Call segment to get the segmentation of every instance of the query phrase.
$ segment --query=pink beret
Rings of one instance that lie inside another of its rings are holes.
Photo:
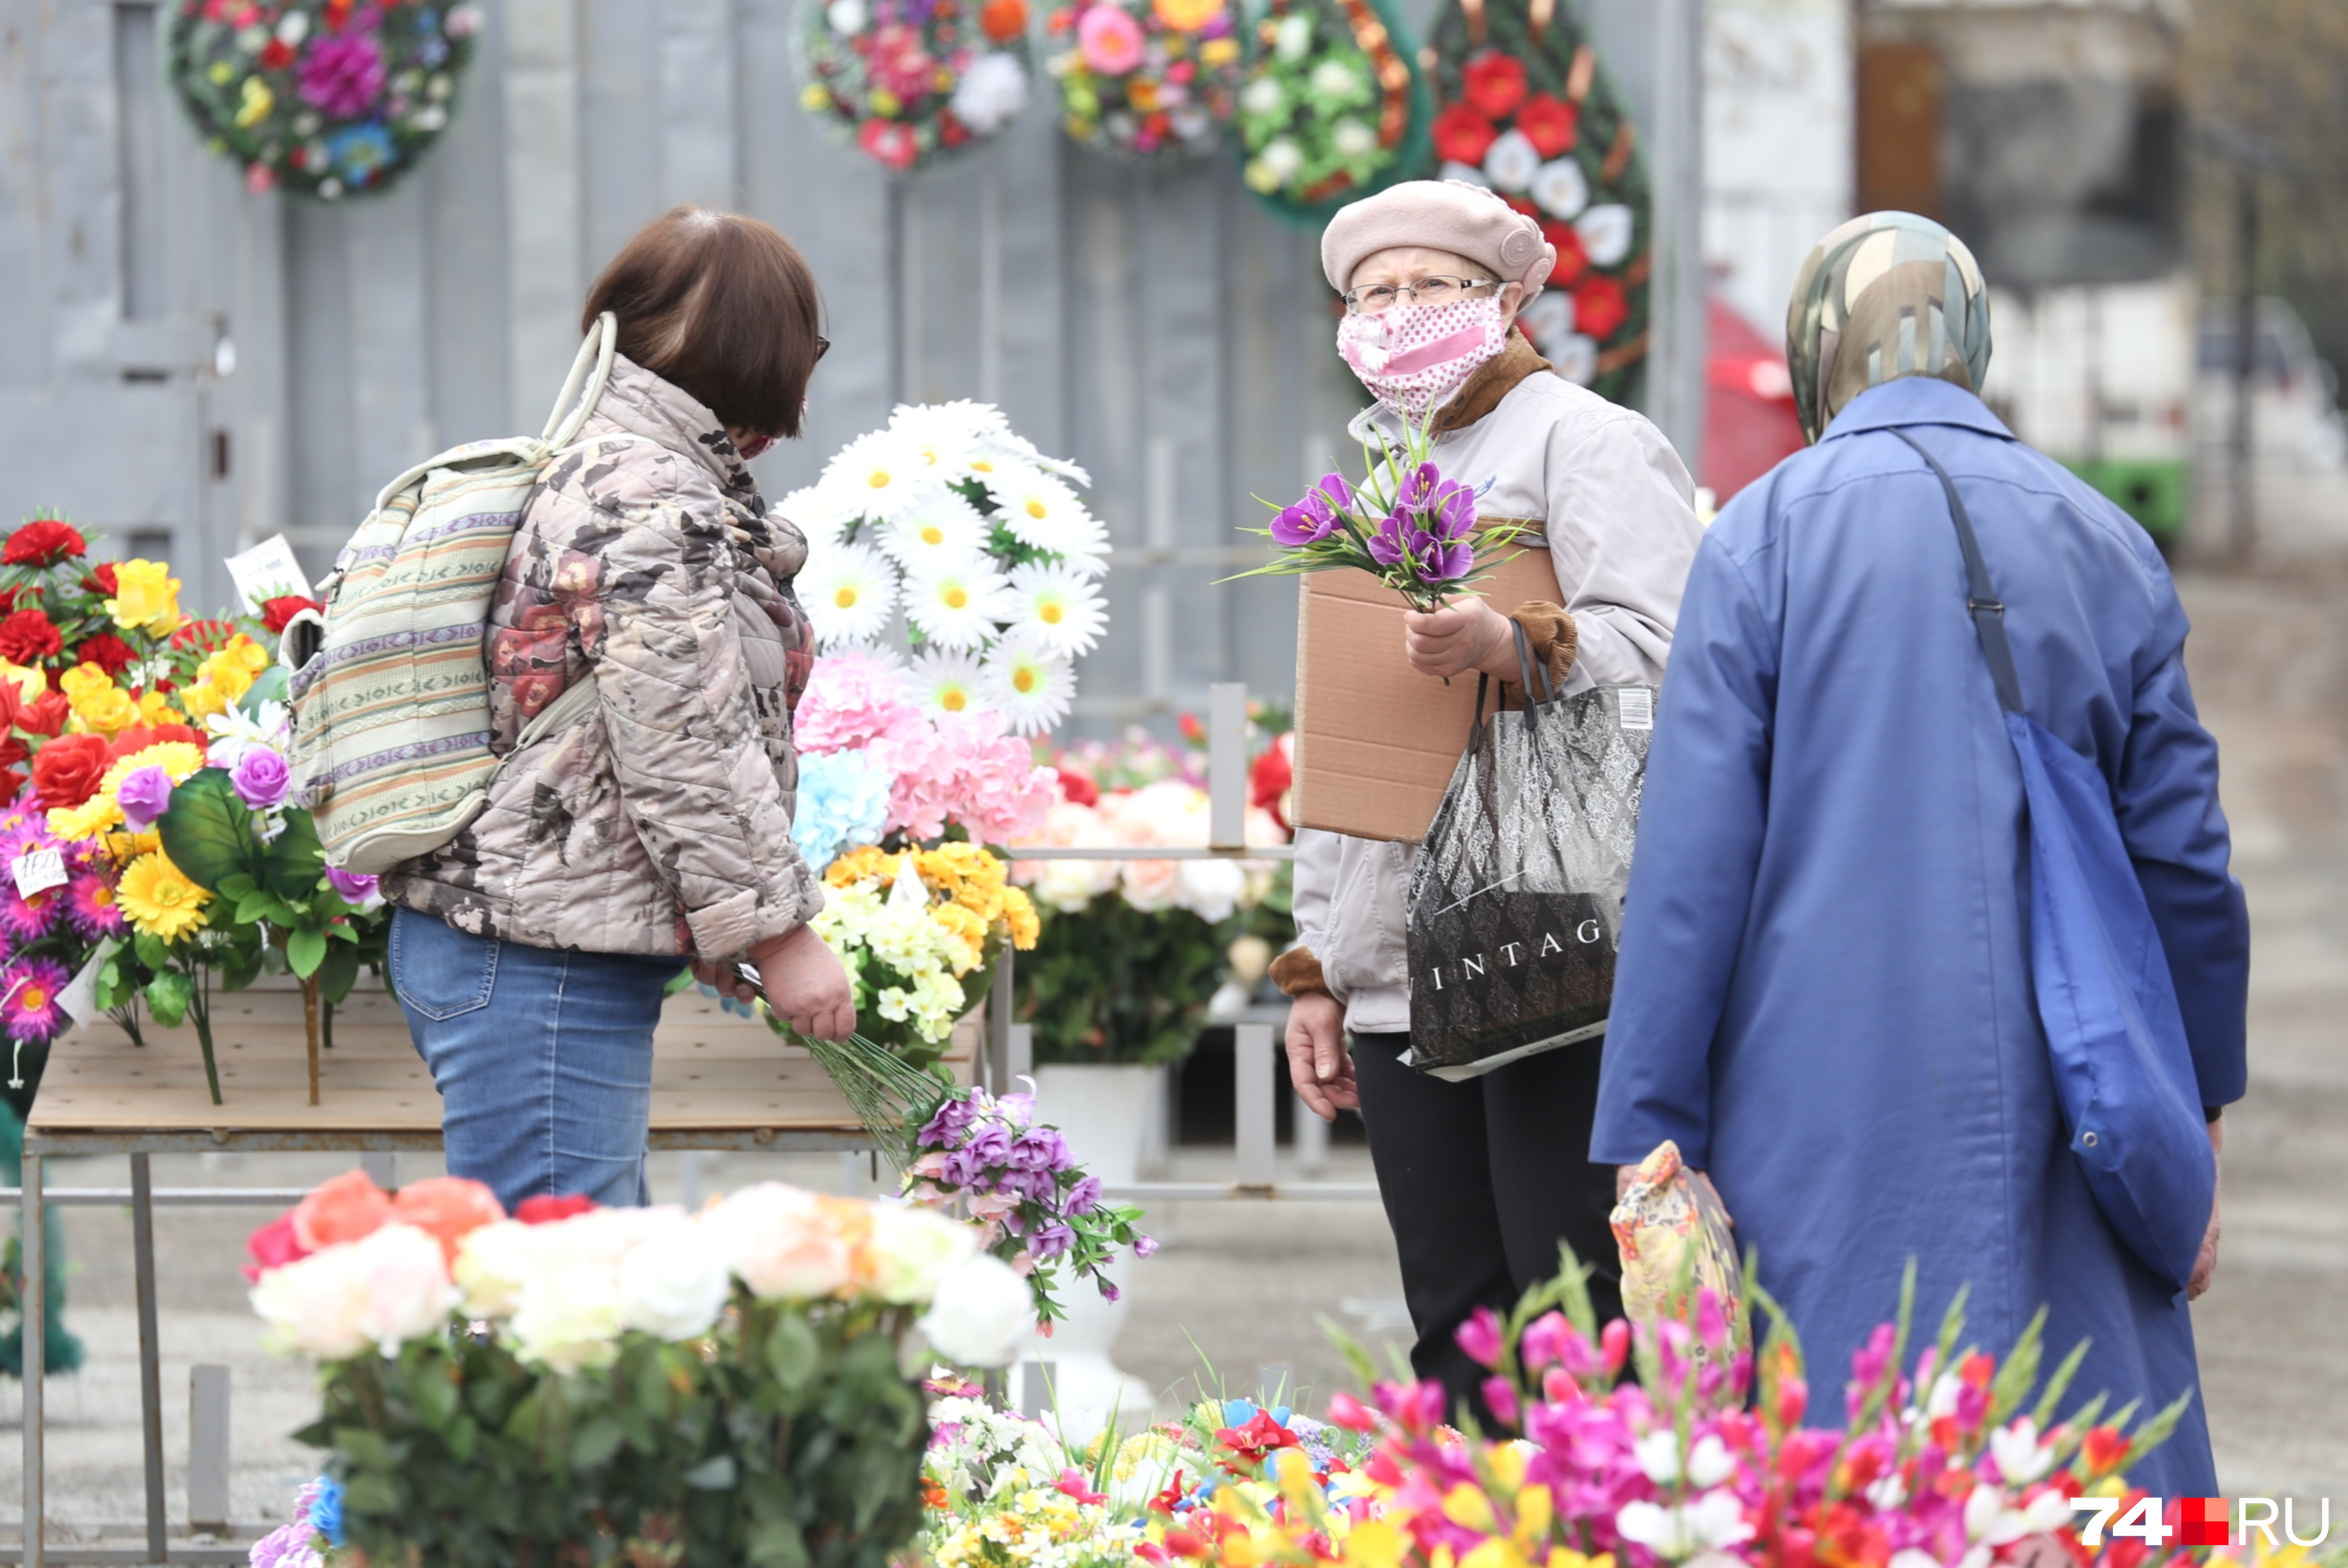
[[[1359,264],[1377,251],[1403,246],[1425,247],[1458,253],[1490,269],[1496,278],[1523,283],[1526,304],[1538,293],[1556,261],[1556,250],[1543,239],[1539,224],[1488,190],[1466,182],[1421,180],[1400,183],[1342,208],[1329,223],[1321,240],[1321,260],[1330,285],[1342,293]]]

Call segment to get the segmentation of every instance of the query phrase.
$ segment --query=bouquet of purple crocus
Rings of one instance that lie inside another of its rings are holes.
[[[916,1204],[945,1209],[959,1201],[983,1229],[989,1249],[1028,1279],[1043,1332],[1064,1313],[1051,1292],[1064,1266],[1077,1278],[1090,1278],[1105,1298],[1114,1302],[1121,1293],[1102,1270],[1116,1260],[1118,1246],[1130,1246],[1137,1258],[1150,1256],[1157,1243],[1137,1229],[1141,1209],[1102,1202],[1100,1180],[1078,1169],[1058,1128],[1036,1124],[1034,1096],[1023,1092],[994,1096],[981,1087],[952,1092],[915,1134],[903,1195]]]
[[[1520,524],[1495,524],[1478,530],[1475,493],[1469,486],[1445,477],[1430,457],[1431,436],[1419,427],[1398,448],[1365,449],[1367,475],[1357,488],[1336,472],[1323,476],[1299,501],[1279,509],[1268,528],[1243,530],[1267,538],[1283,553],[1272,562],[1237,576],[1294,575],[1343,568],[1361,569],[1398,592],[1416,611],[1442,608],[1447,595],[1466,588],[1487,572],[1489,551],[1514,541],[1527,530]],[[1488,559],[1479,565],[1479,547]]]

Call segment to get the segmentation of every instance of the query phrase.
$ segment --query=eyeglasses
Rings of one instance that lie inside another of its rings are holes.
[[[1342,297],[1349,314],[1377,316],[1390,309],[1400,298],[1407,297],[1415,306],[1430,307],[1450,303],[1479,289],[1498,286],[1498,279],[1475,279],[1457,276],[1431,276],[1403,286],[1367,286],[1347,291]]]
[[[819,334],[815,339],[815,358],[818,362],[827,354],[831,344],[829,339]]]

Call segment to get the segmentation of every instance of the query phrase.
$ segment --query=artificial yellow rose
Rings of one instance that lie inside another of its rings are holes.
[[[93,663],[82,663],[63,673],[59,680],[59,687],[71,705],[77,708],[102,693],[114,689],[114,682],[101,667]]]
[[[47,678],[43,671],[0,660],[0,683],[13,683],[18,689],[22,703],[28,706],[39,699],[47,689]]]
[[[243,663],[229,657],[231,650],[224,649],[201,661],[197,672],[199,681],[212,685],[229,701],[240,699],[253,683],[254,673],[246,669]]]
[[[182,620],[177,598],[182,583],[170,575],[168,564],[141,559],[133,559],[116,564],[117,595],[105,601],[105,608],[119,627],[164,637],[177,629]]]
[[[85,701],[72,704],[72,729],[79,733],[93,733],[109,737],[143,721],[139,704],[129,693],[109,685],[105,690],[94,694]]]
[[[214,715],[225,713],[232,703],[229,696],[211,683],[202,681],[179,690],[181,704],[190,720],[199,722]]]
[[[164,692],[150,690],[141,694],[137,700],[142,723],[151,726],[161,724],[181,722],[182,714],[173,704],[170,696]]]

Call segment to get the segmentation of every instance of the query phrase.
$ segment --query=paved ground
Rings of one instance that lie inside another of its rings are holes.
[[[2197,626],[2190,654],[2204,712],[2225,748],[2227,800],[2256,927],[2251,1098],[2229,1115],[2225,1245],[2218,1283],[2197,1314],[2223,1490],[2311,1498],[2348,1490],[2348,1227],[2348,727],[2348,509],[2309,489],[2273,530],[2277,546],[2259,572],[2187,575],[2185,592]],[[1337,1385],[1341,1372],[1318,1324],[1324,1316],[1375,1342],[1399,1337],[1399,1287],[1382,1216],[1372,1204],[1190,1204],[1152,1216],[1166,1249],[1131,1278],[1132,1312],[1119,1359],[1157,1387],[1171,1387],[1209,1364],[1236,1385],[1277,1363],[1318,1391]],[[167,1213],[160,1240],[172,1511],[183,1518],[188,1366],[223,1361],[235,1369],[235,1513],[240,1522],[271,1519],[309,1470],[307,1454],[283,1437],[313,1409],[304,1371],[260,1355],[236,1270],[251,1211]],[[52,1386],[51,1514],[83,1527],[138,1518],[135,1357],[125,1214],[81,1209],[67,1220],[75,1271],[70,1322],[91,1348],[88,1368]],[[215,1156],[158,1162],[157,1184],[294,1185],[329,1173],[323,1159],[238,1160]],[[838,1159],[731,1158],[712,1162],[700,1179],[712,1191],[774,1174],[835,1189],[851,1178]],[[17,1392],[0,1385],[0,1526],[18,1518]],[[123,1185],[119,1161],[56,1172],[61,1185]],[[1339,1151],[1333,1178],[1366,1179],[1358,1151]],[[679,1172],[664,1159],[658,1182],[673,1196]],[[1205,1151],[1186,1151],[1185,1166],[1212,1163]]]

